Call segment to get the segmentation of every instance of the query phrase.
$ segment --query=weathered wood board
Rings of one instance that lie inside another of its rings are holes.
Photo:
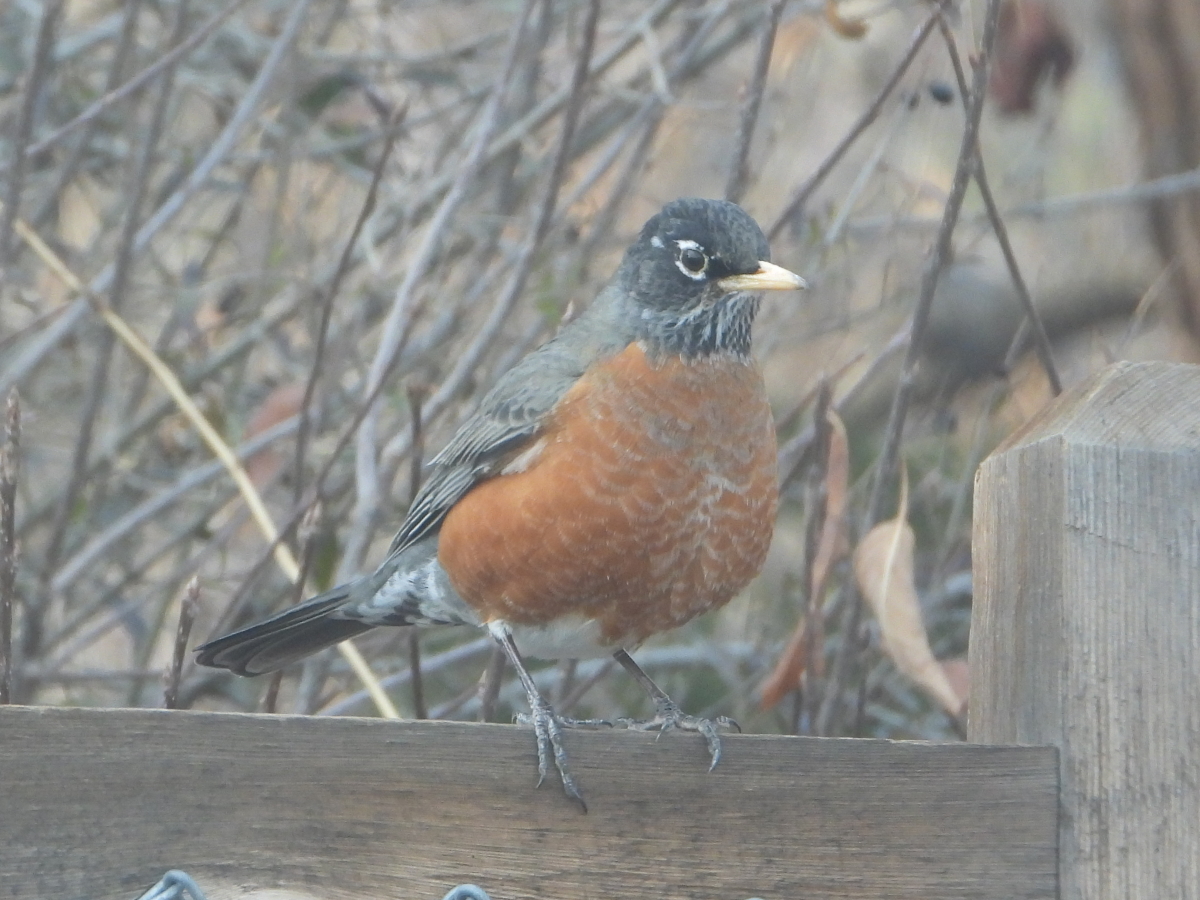
[[[975,596],[971,633],[971,739],[980,741],[1049,743],[1061,747],[1062,798],[1060,874],[1063,900],[1126,900],[1130,898],[1200,899],[1200,366],[1152,362],[1115,364],[1067,393],[1004,443],[982,466],[977,475],[974,530]]]
[[[532,731],[514,726],[158,711],[0,707],[0,898],[131,900],[169,868],[188,870],[215,900],[273,887],[298,888],[318,898],[437,898],[460,881],[478,883],[497,900],[649,897],[788,900],[799,898],[1047,898],[1055,896],[1057,762],[1055,749],[732,735],[725,739],[725,760],[709,775],[703,742],[695,735],[572,731],[566,737],[589,806],[584,816],[553,783],[536,790]]]

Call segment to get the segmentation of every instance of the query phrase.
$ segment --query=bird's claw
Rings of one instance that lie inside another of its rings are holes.
[[[610,721],[598,719],[579,720],[558,716],[548,702],[540,698],[531,704],[531,714],[516,714],[516,722],[533,726],[536,736],[539,774],[538,787],[543,784],[548,774],[551,758],[557,770],[565,793],[579,804],[585,813],[587,807],[577,783],[569,768],[563,738],[562,729],[566,727],[593,727],[612,726]]]
[[[719,729],[731,729],[740,732],[740,727],[736,721],[726,716],[720,716],[714,719],[701,718],[684,713],[678,705],[669,699],[656,703],[656,713],[653,719],[641,720],[622,718],[615,721],[618,726],[635,730],[650,731],[657,731],[661,734],[672,729],[696,732],[704,737],[711,759],[709,771],[713,770],[721,759],[722,751]]]

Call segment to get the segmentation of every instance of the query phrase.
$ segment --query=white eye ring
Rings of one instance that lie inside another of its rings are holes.
[[[673,241],[679,248],[679,254],[675,260],[675,264],[680,271],[691,280],[700,281],[705,280],[709,259],[700,245],[694,241],[685,239]],[[685,264],[684,256],[690,252],[700,257],[701,264],[699,269],[694,269]]]

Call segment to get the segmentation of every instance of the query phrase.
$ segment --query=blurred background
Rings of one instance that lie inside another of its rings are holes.
[[[979,459],[1065,389],[1116,359],[1200,360],[1200,14],[1189,0],[1003,0],[978,140],[989,186],[1048,341],[1040,355],[980,189],[970,186],[921,331],[910,328],[960,158],[967,114],[948,48],[955,47],[970,83],[989,4],[861,0],[605,0],[592,35],[584,0],[243,0],[11,1],[0,6],[0,389],[20,391],[12,696],[18,703],[159,706],[183,608],[195,608],[189,646],[374,567],[402,518],[422,468],[498,376],[594,297],[643,221],[676,196],[734,196],[771,234],[773,259],[810,280],[807,294],[767,296],[755,338],[778,421],[783,502],[772,553],[762,577],[725,609],[648,643],[635,657],[690,713],[734,716],[745,730],[952,740],[961,737],[967,686],[972,478]],[[509,721],[525,696],[480,632],[380,629],[355,642],[401,715]],[[332,651],[278,678],[242,679],[184,663],[177,677],[180,707],[375,716],[378,710],[343,657]],[[155,377],[95,311],[100,303],[130,325],[178,377],[206,420],[235,449],[308,578],[293,587],[229,475]],[[648,715],[642,690],[602,660],[538,668],[562,712],[578,716]]]

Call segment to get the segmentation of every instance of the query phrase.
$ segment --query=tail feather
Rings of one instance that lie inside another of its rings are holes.
[[[205,666],[228,669],[239,675],[252,676],[272,672],[311,654],[369,630],[374,626],[362,622],[333,617],[349,597],[350,585],[342,585],[264,621],[208,642],[195,649],[197,663]]]

